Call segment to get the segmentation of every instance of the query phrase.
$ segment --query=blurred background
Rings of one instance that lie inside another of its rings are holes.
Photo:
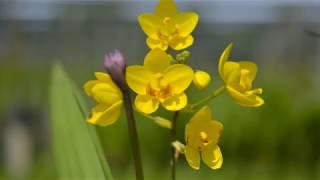
[[[189,90],[191,103],[203,97],[221,84],[217,71],[218,58],[223,50],[230,42],[234,42],[234,48],[231,56],[232,60],[253,60],[258,64],[259,70],[255,86],[264,88],[263,96],[266,103],[263,107],[255,109],[239,107],[226,93],[209,104],[214,108],[214,118],[221,121],[225,126],[220,145],[225,159],[223,169],[214,172],[202,164],[201,171],[193,171],[187,164],[183,156],[178,160],[177,179],[272,179],[309,180],[320,179],[320,1],[316,0],[187,0],[177,0],[180,9],[196,11],[200,16],[199,24],[194,32],[195,44],[188,49],[191,53],[191,63],[194,68],[211,72],[213,81],[210,87],[200,93],[193,87]],[[57,179],[52,152],[51,129],[48,116],[48,89],[53,61],[61,61],[68,73],[81,89],[84,82],[93,78],[94,71],[103,71],[102,62],[105,53],[117,49],[121,50],[127,58],[128,64],[141,64],[148,49],[145,43],[145,36],[137,22],[137,16],[144,12],[152,12],[157,1],[46,0],[1,0],[0,5],[0,179]],[[138,115],[137,119],[139,135],[141,139],[143,161],[147,179],[167,179],[170,175],[169,163],[170,151],[169,147],[170,133]],[[116,179],[132,179],[133,171],[126,122],[123,118],[114,125],[98,129],[104,151]],[[181,115],[178,124],[179,139],[183,141],[184,124],[189,121],[190,115]],[[169,118],[173,115],[159,111],[165,117]],[[93,104],[88,97],[88,103]]]

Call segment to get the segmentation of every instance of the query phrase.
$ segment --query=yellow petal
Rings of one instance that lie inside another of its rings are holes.
[[[163,101],[162,102],[162,106],[163,104],[164,108],[170,111],[177,111],[183,109],[187,104],[187,97],[185,93],[183,93],[181,94],[172,96],[168,98]]]
[[[250,81],[252,82],[256,77],[257,69],[257,65],[255,63],[248,61],[241,61],[239,62],[238,62],[240,66],[241,70],[242,69],[248,70],[249,73],[247,75]]]
[[[204,162],[204,163],[212,169],[217,169],[221,168],[221,167],[223,163],[223,157],[220,149],[218,145],[214,145],[216,146],[209,146],[205,148],[201,151],[201,155]]]
[[[188,144],[190,144],[194,146],[199,146],[199,134],[203,133],[204,132],[207,138],[206,138],[209,144],[217,144],[219,141],[223,127],[222,123],[218,121],[206,118],[204,119],[197,119],[195,122],[194,119],[192,123],[191,120],[186,126],[185,136],[186,142],[188,138]]]
[[[199,143],[198,144],[199,140],[199,134],[201,130],[199,127],[199,124],[194,123],[190,123],[190,122],[186,124],[185,129],[185,140],[187,144],[198,149]]]
[[[118,97],[121,97],[120,94],[121,93],[119,89],[114,87],[113,84],[103,82],[99,81],[101,82],[96,83],[96,85],[92,87],[92,93],[96,94],[97,93],[103,92],[104,93],[116,94],[120,96]]]
[[[159,105],[159,101],[153,97],[152,96],[144,95],[137,95],[135,99],[135,105],[138,111],[142,112],[146,114],[150,114],[154,112],[158,109]]]
[[[199,17],[198,16],[196,13],[192,12],[184,12],[179,14],[174,17],[174,21],[178,30],[180,36],[184,37],[190,35],[190,34],[195,28],[198,22]]]
[[[189,66],[181,64],[174,64],[165,70],[163,79],[166,82],[170,85],[174,94],[179,94],[186,90],[189,86],[193,79],[193,71]]]
[[[95,77],[96,75],[97,80],[91,80],[85,83],[83,87],[85,91],[88,96],[93,96],[93,92],[92,91],[93,87],[94,87],[98,84],[108,84],[109,87],[110,85],[111,90],[116,91],[120,91],[120,90],[115,84],[112,80],[109,74],[101,72],[95,72]]]
[[[241,73],[240,68],[236,69],[231,69],[230,67],[230,72],[229,70],[228,75],[226,75],[224,80],[225,82],[228,86],[237,87],[240,85]],[[227,65],[231,64],[233,62],[227,62],[225,66],[226,67],[228,67]],[[236,64],[238,63],[233,63]],[[228,68],[224,68],[226,69]]]
[[[212,119],[212,112],[209,106],[205,106],[203,107],[198,111],[194,114],[190,121],[190,123],[199,124],[202,122],[200,121],[208,121]]]
[[[159,48],[160,49],[164,51],[167,50],[168,46],[168,44],[164,41],[156,39],[148,38],[147,38],[146,42],[148,47],[151,49]]]
[[[98,82],[99,84],[99,81],[95,80],[90,80],[86,82],[83,87],[84,90],[88,96],[93,96],[92,89]]]
[[[151,50],[146,56],[144,60],[144,67],[145,67],[154,73],[163,73],[164,70],[169,66],[172,59],[172,57],[171,56],[160,49],[156,48],[156,49]]]
[[[211,120],[207,122],[202,125],[202,129],[206,132],[208,133],[208,138],[210,142],[210,143],[215,144],[217,144],[220,138],[223,128],[223,126],[221,122],[215,120]]]
[[[219,73],[222,79],[224,79],[223,68],[224,64],[228,61],[229,57],[233,44],[231,42],[225,49],[221,55],[219,60],[219,64],[218,67]]]
[[[255,94],[247,95],[244,94],[229,86],[227,86],[227,89],[229,93],[235,101],[239,104],[243,106],[250,107],[258,107],[264,104],[264,100],[262,98]]]
[[[200,154],[198,150],[199,149],[194,148],[194,147],[187,144],[185,147],[185,156],[187,161],[191,168],[192,167],[194,169],[199,170],[200,166]]]
[[[174,16],[177,12],[177,8],[175,2],[172,0],[160,0],[159,4],[156,6],[155,10],[155,14],[158,16],[163,18],[166,17]]]
[[[227,61],[227,63],[226,61],[223,67],[222,74],[221,78],[227,83],[228,83],[228,78],[229,80],[231,73],[234,76],[237,74],[238,77],[239,75],[237,82],[239,82],[240,78],[240,64],[236,62],[231,61]],[[235,77],[231,77],[234,78],[235,78]]]
[[[171,40],[169,45],[170,45],[171,48],[175,50],[181,50],[187,48],[193,44],[194,40],[194,38],[190,35],[186,37],[177,37]]]
[[[219,122],[211,119],[211,110],[208,106],[204,106],[204,107],[194,114],[194,115],[191,119],[187,124],[185,130],[185,139],[188,145],[190,145],[194,147],[200,147],[201,149],[206,148],[206,147],[211,145],[215,145],[218,143],[223,127],[222,123]],[[204,139],[206,142],[206,144],[204,144]]]
[[[97,83],[92,89],[93,96],[96,101],[100,103],[107,104],[112,104],[122,99],[122,93],[118,90],[113,87],[112,86],[112,85],[105,83]]]
[[[193,82],[195,86],[199,89],[203,89],[207,87],[211,80],[211,79],[210,75],[206,72],[202,71],[196,71],[194,74]]]
[[[138,21],[142,29],[146,35],[154,39],[158,39],[158,35],[159,27],[161,23],[161,22],[160,18],[152,14],[148,13],[145,13],[138,16]]]
[[[147,87],[153,75],[151,71],[147,70],[146,68],[142,66],[135,65],[133,66],[129,66],[126,70],[126,80],[128,84],[128,85],[132,90],[138,94],[143,95],[147,94],[146,93]]]
[[[102,126],[106,126],[112,124],[119,119],[121,112],[121,108],[122,102],[121,100],[111,105],[113,106],[108,106],[100,104],[93,108],[91,113],[87,119],[87,122],[93,124]]]
[[[189,137],[191,145],[195,139],[198,139],[198,134],[202,131],[204,131],[208,133],[210,141],[216,143],[218,142],[223,126],[219,121],[216,121],[212,120],[212,112],[209,106],[205,106],[195,113],[187,125],[186,128],[185,134],[185,138]]]
[[[106,81],[112,81],[112,80],[109,74],[101,72],[95,72],[95,78],[96,76],[97,80]]]

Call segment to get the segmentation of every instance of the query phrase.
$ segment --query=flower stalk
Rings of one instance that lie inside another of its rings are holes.
[[[175,147],[172,146],[172,143],[170,143],[171,151],[171,179],[174,180],[176,179],[176,159],[177,161],[176,156],[176,151]],[[176,130],[177,120],[179,115],[179,111],[175,111],[173,115],[172,123],[171,134],[171,142],[175,142],[177,139]]]
[[[140,148],[138,139],[137,130],[135,122],[135,120],[133,112],[132,104],[130,96],[130,92],[127,86],[122,89],[124,97],[124,103],[127,120],[129,137],[130,139],[133,157],[135,169],[136,177],[137,180],[143,180],[144,178],[143,173],[143,169],[141,159]]]
[[[123,99],[124,107],[126,113],[128,128],[128,132],[130,140],[133,157],[134,164],[136,177],[136,180],[142,180],[144,179],[143,172],[140,149],[137,131],[134,115],[134,111],[132,105],[131,97],[130,94],[130,90],[125,80],[126,68],[126,64],[124,56],[122,55],[120,51],[116,50],[115,51],[106,55],[104,64],[107,71],[110,75],[114,82],[117,84],[123,95]]]
[[[222,86],[220,87],[213,92],[213,93],[206,97],[194,104],[189,105],[182,111],[188,112],[192,112],[198,109],[209,102],[210,101],[214,99],[216,97],[223,93],[225,89],[225,86]]]

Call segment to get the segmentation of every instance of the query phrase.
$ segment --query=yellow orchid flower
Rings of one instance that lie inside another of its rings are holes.
[[[221,56],[219,62],[219,73],[221,77],[224,81],[227,89],[229,93],[233,98],[238,103],[243,106],[252,107],[258,107],[264,104],[264,100],[257,95],[262,93],[262,88],[252,89],[252,83],[255,79],[257,71],[257,67],[255,63],[247,61],[233,62],[235,61],[229,61],[229,55],[232,48],[232,44],[230,44],[224,51]]]
[[[156,6],[154,14],[148,13],[141,14],[138,18],[141,27],[144,32],[148,37],[146,41],[149,48],[153,49],[155,48],[159,48],[165,51],[169,46],[176,50],[180,50],[188,47],[192,45],[194,40],[192,36],[190,35],[196,26],[198,22],[198,15],[193,12],[179,12],[173,0],[160,0],[159,4]]]
[[[207,72],[203,71],[197,70],[194,74],[193,82],[195,86],[199,89],[203,89],[207,87],[211,80],[211,78],[209,74]]]
[[[185,154],[188,164],[193,168],[198,170],[200,167],[200,153],[202,158],[202,159],[206,165],[213,169],[217,169],[221,168],[223,161],[222,154],[218,145],[217,146],[223,126],[220,122],[211,119],[211,109],[207,106],[205,106],[201,109],[194,115],[186,126],[185,133],[185,139],[186,143],[185,150]]]
[[[132,90],[138,94],[135,100],[135,105],[138,110],[144,113],[149,114],[154,112],[158,109],[160,102],[164,108],[170,111],[177,111],[183,109],[187,104],[187,97],[184,92],[189,86],[192,81],[193,77],[193,70],[189,66],[181,64],[176,64],[170,65],[172,57],[165,52],[159,49],[153,49],[145,57],[143,66],[137,65],[129,66],[126,70],[126,78],[128,85]]]
[[[94,99],[98,104],[98,105],[93,108],[90,115],[88,116],[87,121],[89,123],[102,126],[106,126],[112,124],[117,120],[118,120],[121,112],[121,107],[123,102],[123,98],[122,94],[120,90],[112,80],[109,74],[104,73],[100,72],[95,72],[96,80],[90,80],[84,84],[84,89],[86,94]]]

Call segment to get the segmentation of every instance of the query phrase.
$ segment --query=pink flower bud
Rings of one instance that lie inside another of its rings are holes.
[[[119,50],[114,50],[114,51],[109,53],[105,55],[104,65],[107,70],[112,69],[116,69],[117,71],[121,71],[123,72],[125,68],[126,64],[124,58],[124,57]]]
[[[108,53],[105,55],[104,66],[106,70],[109,74],[113,80],[120,88],[121,90],[125,85],[125,79],[124,77],[126,65],[124,57],[120,51],[119,50],[115,50],[112,52]]]

